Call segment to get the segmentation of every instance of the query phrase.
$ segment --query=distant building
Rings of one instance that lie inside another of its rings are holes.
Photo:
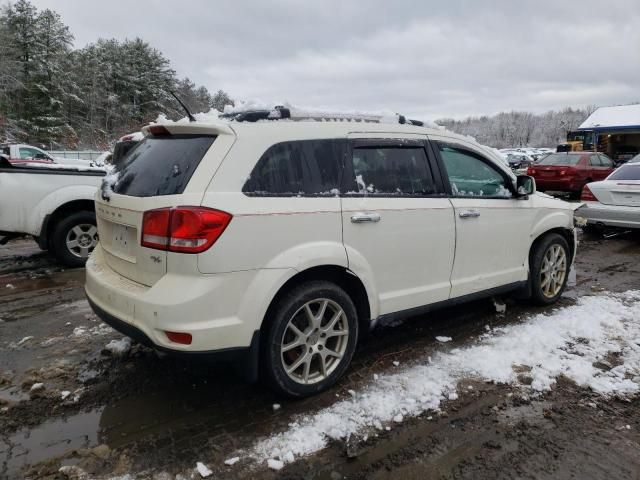
[[[597,150],[607,154],[613,160],[626,161],[640,152],[640,104],[597,108],[580,126],[578,130],[583,131],[590,131],[594,132],[594,138]]]

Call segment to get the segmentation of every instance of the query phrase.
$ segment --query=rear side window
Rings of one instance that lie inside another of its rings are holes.
[[[356,193],[364,195],[395,196],[424,196],[436,193],[434,181],[428,166],[426,153],[423,147],[381,146],[353,148],[352,160],[353,178],[348,193]]]
[[[599,156],[597,155],[590,155],[589,160],[590,165],[593,166],[601,166],[602,164]]]
[[[250,196],[334,196],[339,194],[340,173],[343,163],[346,141],[338,139],[324,139],[322,140],[308,140],[284,142],[273,145],[262,155],[251,173],[242,190],[246,194]]]
[[[200,162],[215,140],[215,136],[174,135],[163,137],[147,137],[141,142],[122,159],[121,166],[117,167],[117,179],[112,187],[114,193],[138,197],[144,197],[170,195],[182,193]]]
[[[601,154],[599,155],[602,165],[606,167],[613,167],[613,162],[606,156]]]
[[[625,165],[621,167],[610,175],[606,180],[640,180],[640,164],[636,165]]]

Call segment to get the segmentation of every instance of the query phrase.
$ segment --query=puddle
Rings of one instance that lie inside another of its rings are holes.
[[[48,421],[33,429],[25,428],[6,438],[0,439],[0,463],[2,469],[0,473],[8,478],[17,478],[20,471],[25,467],[53,457],[59,456],[71,450],[81,448],[88,448],[97,445],[99,424],[102,408],[65,418]]]
[[[28,400],[30,398],[28,394],[24,392],[16,386],[6,387],[0,388],[0,400],[5,401],[9,403],[17,403],[24,400]]]

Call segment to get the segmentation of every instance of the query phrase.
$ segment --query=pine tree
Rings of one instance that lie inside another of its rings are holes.
[[[205,112],[212,108],[223,109],[224,105],[233,103],[227,94],[220,90],[213,97],[205,87],[199,86],[187,78],[179,80],[169,61],[157,50],[141,39],[119,41],[115,39],[100,40],[79,50],[72,50],[73,36],[58,14],[50,10],[39,11],[27,0],[17,0],[0,11],[0,140],[16,140],[48,146],[107,148],[122,135],[136,130],[162,113],[176,119],[184,116],[183,110],[171,95],[171,91],[176,92],[193,112]]]

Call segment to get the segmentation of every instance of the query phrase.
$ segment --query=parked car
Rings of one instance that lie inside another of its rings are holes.
[[[529,166],[534,163],[534,159],[530,156],[525,153],[519,152],[510,152],[505,154],[510,167],[515,170],[525,168]]]
[[[628,163],[618,168],[603,181],[590,183],[584,186],[580,200],[586,203],[576,211],[576,215],[587,219],[587,226],[604,227],[640,228],[640,163]]]
[[[576,249],[572,205],[535,192],[535,182],[528,176],[517,177],[492,151],[463,136],[413,125],[324,121],[283,121],[239,121],[273,118],[268,111],[233,118],[227,123],[177,123],[144,127],[145,139],[123,159],[121,166],[106,179],[95,200],[100,241],[86,265],[86,294],[93,309],[107,324],[142,343],[165,352],[209,354],[235,361],[251,380],[260,377],[280,394],[300,398],[327,389],[346,372],[361,334],[381,321],[418,315],[438,307],[511,291],[540,304],[553,304],[563,292]],[[291,120],[291,113],[281,108],[275,113]]]
[[[21,144],[4,144],[0,146],[0,150],[9,160],[14,165],[33,165],[38,164],[51,165],[55,164],[60,165],[76,167],[87,167],[102,166],[99,161],[95,161],[76,158],[58,158],[39,148],[31,145]]]
[[[637,155],[630,159],[627,163],[628,164],[640,163],[640,154]]]
[[[537,187],[541,190],[559,191],[579,195],[584,185],[588,183],[606,178],[614,169],[613,163],[605,154],[590,152],[563,152],[550,154],[528,168],[527,174],[535,178]]]
[[[97,233],[93,198],[105,174],[105,170],[65,167],[55,164],[12,164],[6,159],[0,159],[0,244],[20,235],[32,235],[42,249],[51,251],[63,264],[73,267],[82,266],[97,243]]]

